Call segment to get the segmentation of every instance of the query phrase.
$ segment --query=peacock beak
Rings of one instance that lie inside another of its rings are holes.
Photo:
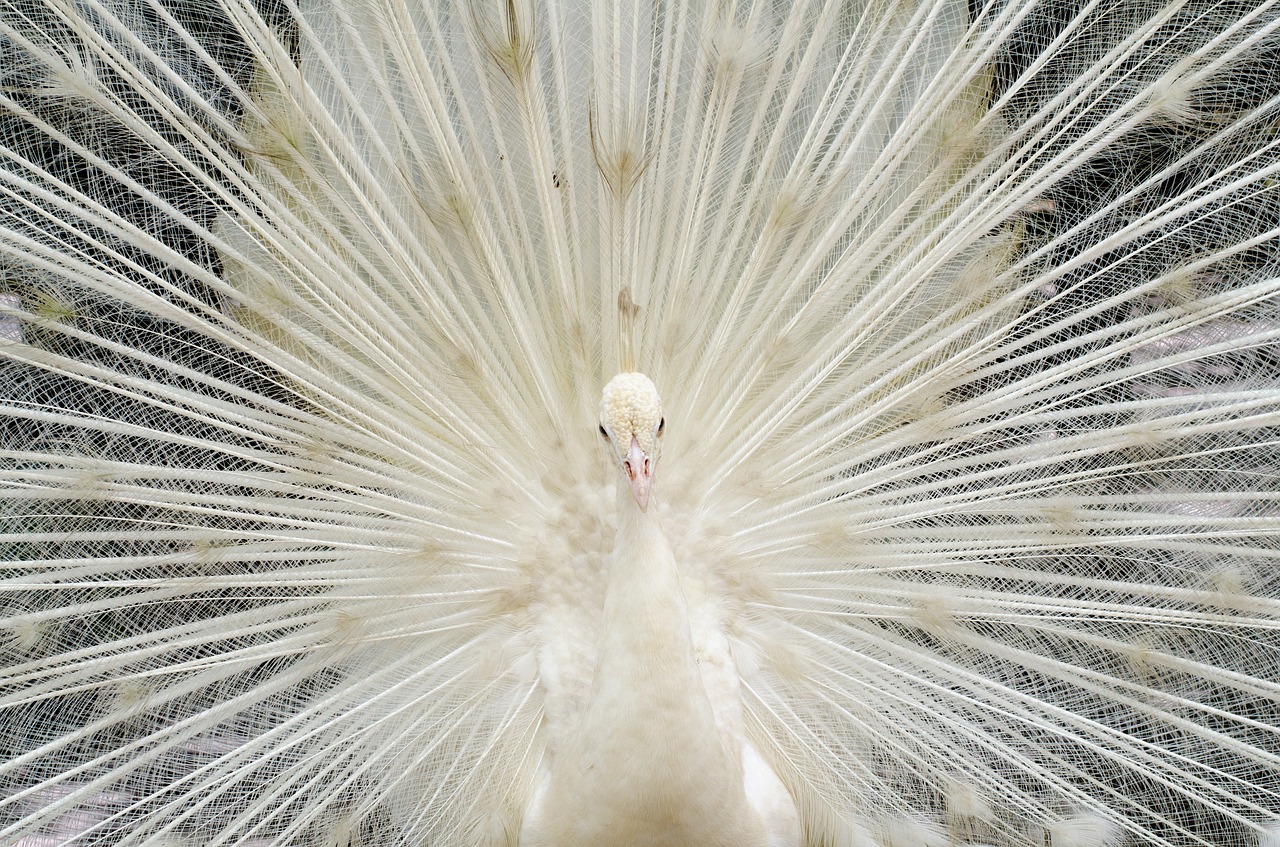
[[[648,455],[642,449],[637,438],[633,435],[628,453],[623,462],[624,469],[628,477],[637,503],[642,512],[646,510],[649,498],[653,472],[653,463]]]

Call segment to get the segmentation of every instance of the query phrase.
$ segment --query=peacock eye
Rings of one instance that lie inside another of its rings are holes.
[[[599,431],[601,436],[607,439],[609,437],[607,431],[602,423],[599,427]]]
[[[664,430],[665,424],[665,417],[661,417],[658,426],[657,431],[658,435],[662,435]]]

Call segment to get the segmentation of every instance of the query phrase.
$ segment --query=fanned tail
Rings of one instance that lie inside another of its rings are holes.
[[[731,633],[753,742],[801,802],[812,844],[1252,845],[1273,837],[1280,808],[1276,466],[1279,313],[1277,3],[921,3],[674,4],[190,3],[9,0],[0,4],[0,648],[0,842],[18,844],[514,844],[549,730],[581,711],[613,522],[608,468],[595,443],[598,390],[621,356],[654,377],[667,406],[662,505],[697,613]],[[637,305],[630,353],[618,324],[622,291]]]

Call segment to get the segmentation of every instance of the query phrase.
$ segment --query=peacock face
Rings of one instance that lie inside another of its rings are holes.
[[[625,372],[616,375],[603,389],[600,411],[600,432],[610,446],[611,454],[630,484],[637,503],[643,512],[647,507],[664,424],[662,402],[652,381],[642,373]]]

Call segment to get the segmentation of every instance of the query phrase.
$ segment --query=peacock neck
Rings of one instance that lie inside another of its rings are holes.
[[[673,706],[679,704],[690,712],[684,719],[699,722],[713,720],[709,702],[697,668],[686,599],[675,556],[658,517],[656,504],[644,511],[638,508],[628,488],[620,488],[617,534],[611,563],[603,617],[603,628],[593,686],[593,698],[619,685],[634,694],[628,699],[635,711],[651,715],[670,698]],[[649,699],[649,709],[644,708],[642,700]]]
[[[744,794],[741,750],[718,729],[711,703],[698,668],[686,600],[676,559],[652,503],[647,511],[639,510],[628,486],[619,491],[618,529],[603,612],[603,623],[590,699],[576,747],[588,809],[574,843],[649,845],[740,845],[753,843]]]
[[[539,790],[522,826],[521,847],[763,847],[767,844],[795,845],[797,839],[774,841],[767,836],[763,821],[745,792],[744,739],[717,724],[715,711],[698,665],[699,646],[694,640],[678,563],[658,518],[656,503],[642,512],[625,481],[619,490],[617,536],[611,560],[591,688],[581,723],[555,754],[548,780]]]

